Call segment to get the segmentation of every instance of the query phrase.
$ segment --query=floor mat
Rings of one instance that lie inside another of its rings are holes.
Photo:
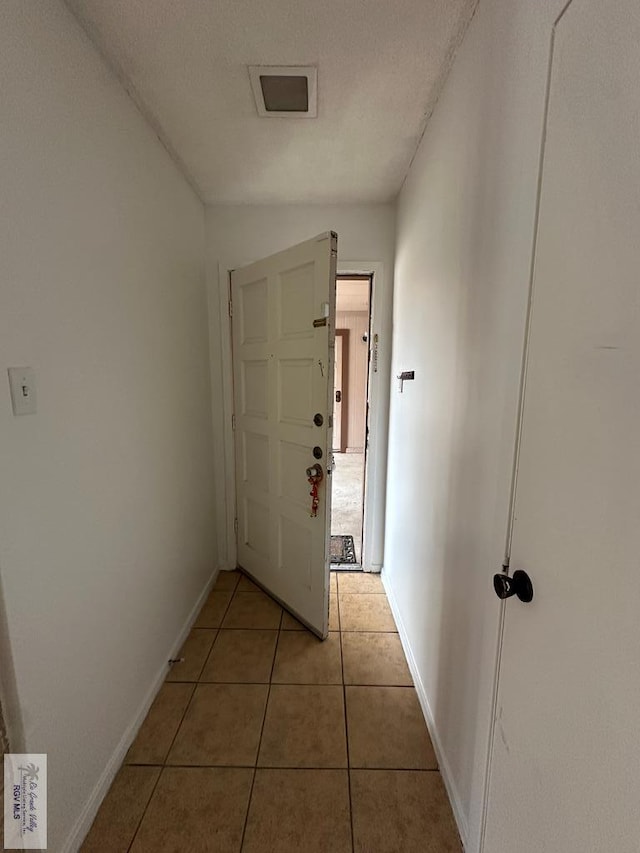
[[[330,558],[331,564],[356,564],[356,560],[354,540],[352,535],[340,535],[331,535]]]

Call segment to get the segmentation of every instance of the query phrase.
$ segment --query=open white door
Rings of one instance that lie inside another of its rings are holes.
[[[511,569],[528,572],[535,588],[531,604],[513,597],[506,605],[484,853],[636,853],[640,848],[639,770],[640,766],[640,601],[638,577],[640,546],[640,284],[640,93],[640,6],[636,0],[573,0],[555,28],[522,427],[511,552]]]
[[[327,459],[332,447],[333,363],[337,234],[329,232],[231,273],[238,563],[245,571],[320,637],[328,636],[329,583],[330,489],[327,480]],[[313,516],[307,468],[320,465],[324,476],[318,487],[318,509]]]

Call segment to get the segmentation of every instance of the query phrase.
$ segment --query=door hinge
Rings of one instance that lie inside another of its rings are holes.
[[[236,539],[236,541],[238,536],[239,524],[237,516],[234,520],[234,531]]]
[[[232,431],[235,431],[236,427],[236,417],[234,412],[232,415],[231,422],[232,420]]]
[[[229,318],[233,317],[233,305],[232,300],[233,299],[229,298],[228,307]]]

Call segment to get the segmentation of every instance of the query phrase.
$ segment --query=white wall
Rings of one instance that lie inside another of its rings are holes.
[[[204,212],[201,204],[66,9],[57,0],[5,0],[0,6],[0,340],[2,402],[0,406],[0,569],[26,748],[49,755],[49,850],[61,851],[114,753],[151,691],[216,564],[206,287],[204,277]],[[38,414],[12,417],[6,371],[9,365],[32,365],[37,374]]]
[[[521,360],[532,249],[539,160],[551,25],[561,3],[524,0],[481,0],[398,200],[392,374],[415,369],[415,382],[404,383],[404,394],[392,390],[384,574],[402,629],[439,750],[442,768],[468,852],[478,850],[499,615],[491,580],[504,557]]]
[[[372,457],[381,447],[383,456],[387,440],[389,374],[391,337],[392,283],[395,231],[395,211],[392,205],[315,206],[290,205],[274,206],[248,206],[213,206],[207,208],[207,244],[210,315],[213,399],[230,401],[231,367],[228,348],[228,319],[225,312],[220,310],[220,296],[225,302],[228,286],[227,271],[244,265],[330,230],[338,232],[338,271],[355,271],[348,262],[370,262],[363,271],[370,271],[375,264],[373,324],[380,337],[379,372],[371,379],[375,389],[377,418],[371,438]],[[214,404],[214,433],[216,437],[216,471],[224,470],[226,452],[226,481],[220,476],[217,481],[218,537],[221,561],[229,560],[230,544],[233,534],[233,507],[228,505],[232,477],[230,415],[222,405]],[[370,470],[368,481],[369,497],[377,510],[369,516],[372,530],[369,565],[379,570],[382,563],[385,483],[386,471],[383,463]]]

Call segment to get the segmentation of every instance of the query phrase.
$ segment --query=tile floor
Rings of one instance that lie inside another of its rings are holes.
[[[363,453],[342,453],[334,452],[334,460],[335,466],[331,476],[332,482],[331,534],[345,534],[353,536],[357,563],[361,563],[363,512],[364,473],[364,462],[365,458]]]
[[[460,842],[392,616],[379,576],[357,573],[332,572],[331,629],[327,641],[318,640],[238,571],[220,575],[181,653],[184,661],[173,666],[105,799],[81,850],[91,853],[303,853],[460,853]]]

